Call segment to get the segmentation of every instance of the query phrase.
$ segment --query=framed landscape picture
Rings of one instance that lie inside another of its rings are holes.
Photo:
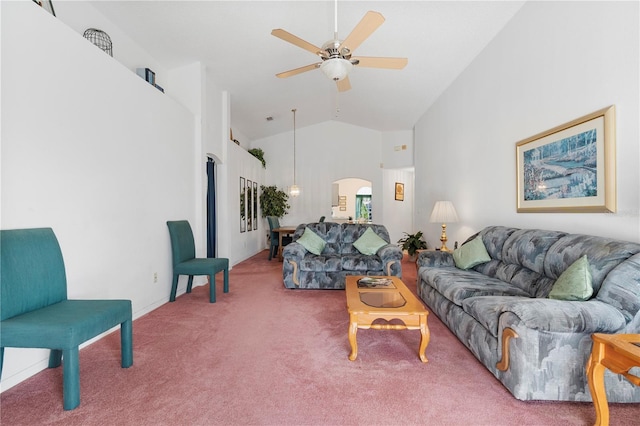
[[[616,212],[615,129],[615,106],[610,106],[516,143],[517,188],[517,212]]]

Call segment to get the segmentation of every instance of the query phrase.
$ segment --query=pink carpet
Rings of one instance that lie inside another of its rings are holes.
[[[216,304],[208,304],[208,288],[199,287],[134,322],[134,365],[127,370],[119,367],[119,333],[114,333],[81,351],[81,405],[74,411],[62,410],[61,369],[46,370],[5,392],[0,397],[1,421],[2,425],[187,425],[237,424],[294,425],[591,425],[595,419],[595,411],[591,403],[541,402],[517,401],[472,355],[433,314],[428,317],[432,340],[426,351],[429,362],[423,365],[418,358],[419,331],[360,330],[358,334],[359,351],[357,361],[349,361],[348,320],[344,291],[287,290],[282,286],[281,263],[268,260],[266,250],[233,268],[230,274],[230,293],[223,294],[220,277]],[[611,425],[640,424],[639,404],[611,404]],[[415,263],[404,262],[404,281],[415,292]]]

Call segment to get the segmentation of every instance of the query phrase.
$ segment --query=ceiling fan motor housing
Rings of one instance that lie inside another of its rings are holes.
[[[355,59],[351,61],[351,51],[345,47],[340,52],[339,48],[342,42],[342,41],[336,39],[328,41],[322,46],[322,50],[318,53],[323,62],[320,66],[323,73],[329,78],[335,81],[339,81],[347,77],[353,65],[357,65],[359,61]]]

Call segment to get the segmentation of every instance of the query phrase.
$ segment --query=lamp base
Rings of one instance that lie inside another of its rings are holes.
[[[440,249],[439,247],[439,251],[446,252],[451,252],[451,250],[446,246],[446,242],[448,241],[446,234],[446,224],[442,223],[442,230],[440,239],[441,243],[442,243]]]

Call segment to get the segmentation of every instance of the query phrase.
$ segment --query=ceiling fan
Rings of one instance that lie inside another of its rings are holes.
[[[320,68],[327,77],[335,81],[340,92],[350,90],[351,86],[348,75],[353,66],[390,69],[403,69],[408,62],[407,58],[352,56],[353,51],[377,29],[385,20],[380,12],[368,11],[358,24],[344,40],[339,40],[337,33],[337,0],[334,15],[334,38],[323,44],[321,48],[314,45],[282,29],[274,29],[270,34],[321,57],[321,62],[316,63],[276,74],[280,78],[285,78]]]

